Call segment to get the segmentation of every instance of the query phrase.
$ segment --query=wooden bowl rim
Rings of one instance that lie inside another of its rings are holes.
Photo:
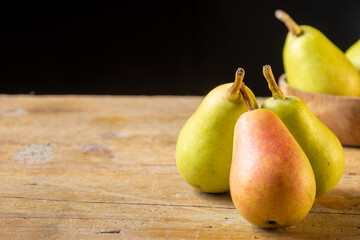
[[[279,78],[279,85],[281,84],[290,89],[294,92],[304,95],[307,95],[322,98],[332,99],[336,98],[337,101],[350,101],[359,102],[360,105],[360,97],[352,96],[334,95],[327,94],[315,93],[305,91],[291,87],[287,82],[286,77],[286,73],[283,73]]]

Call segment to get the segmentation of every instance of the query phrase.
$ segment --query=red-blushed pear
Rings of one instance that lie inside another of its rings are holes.
[[[229,191],[229,178],[232,155],[232,148],[234,127],[237,120],[241,114],[247,111],[246,104],[240,92],[240,87],[245,73],[243,69],[239,68],[236,73],[234,83],[229,83],[221,85],[212,90],[204,99],[193,115],[190,117],[181,130],[178,139],[176,147],[176,162],[179,172],[187,183],[198,190],[211,193],[219,193]],[[250,89],[245,90],[252,96],[252,102],[257,105],[256,100]]]
[[[270,228],[288,227],[301,221],[309,212],[314,202],[316,190],[315,178],[310,163],[304,152],[283,123],[274,113],[266,109],[254,109],[247,100],[249,111],[241,115],[236,124],[234,135],[233,156],[230,174],[230,189],[232,200],[236,208],[243,217],[251,223],[259,227]],[[245,99],[248,99],[247,92],[241,91]]]

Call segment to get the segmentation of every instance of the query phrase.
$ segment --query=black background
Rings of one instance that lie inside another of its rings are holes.
[[[276,78],[283,72],[282,59],[282,48],[287,31],[284,25],[274,17],[274,11],[279,8],[285,10],[300,24],[312,25],[320,30],[341,49],[344,51],[360,37],[360,1],[270,1],[241,1],[117,1],[112,2],[100,1],[93,3],[86,1],[77,1],[71,4],[62,2],[41,3],[12,1],[2,2],[0,8],[2,35],[0,73],[0,93],[28,93],[32,91],[38,94],[88,94],[203,95],[219,84],[233,81],[236,67],[242,67],[246,70],[245,83],[259,96],[270,95],[261,71],[263,64],[271,64]]]

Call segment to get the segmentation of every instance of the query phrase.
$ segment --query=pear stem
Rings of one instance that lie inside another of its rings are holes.
[[[245,101],[246,105],[248,109],[248,111],[251,111],[255,109],[254,105],[248,93],[247,94],[247,90],[246,87],[244,83],[242,83],[240,89],[240,91]]]
[[[235,74],[235,80],[234,82],[228,90],[228,92],[230,95],[234,95],[239,93],[240,89],[245,73],[244,69],[242,68],[238,68]]]
[[[281,10],[276,10],[275,13],[275,17],[284,23],[288,29],[290,33],[291,33],[295,36],[300,36],[303,32],[299,25],[285,12]]]
[[[267,81],[269,86],[270,91],[271,90],[273,98],[276,99],[284,100],[285,99],[285,95],[284,94],[278,86],[276,82],[273,74],[270,65],[265,65],[263,68],[263,74]]]

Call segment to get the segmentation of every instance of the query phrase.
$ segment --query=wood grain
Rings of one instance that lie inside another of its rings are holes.
[[[344,174],[338,186],[330,193],[317,201],[308,215],[303,221],[295,226],[281,230],[265,230],[252,226],[239,215],[232,204],[229,193],[221,194],[207,194],[194,190],[183,181],[176,168],[174,155],[177,136],[186,119],[191,115],[201,101],[201,97],[175,97],[81,96],[0,96],[0,207],[0,239],[216,239],[360,239],[360,148],[345,148],[346,162]]]
[[[298,89],[296,89],[287,84],[286,79],[286,74],[283,74],[279,79],[279,85],[282,91],[287,95],[292,95],[301,98],[309,107],[313,112],[339,139],[343,145],[360,147],[360,97],[355,97],[332,95],[323,94],[306,92]]]

